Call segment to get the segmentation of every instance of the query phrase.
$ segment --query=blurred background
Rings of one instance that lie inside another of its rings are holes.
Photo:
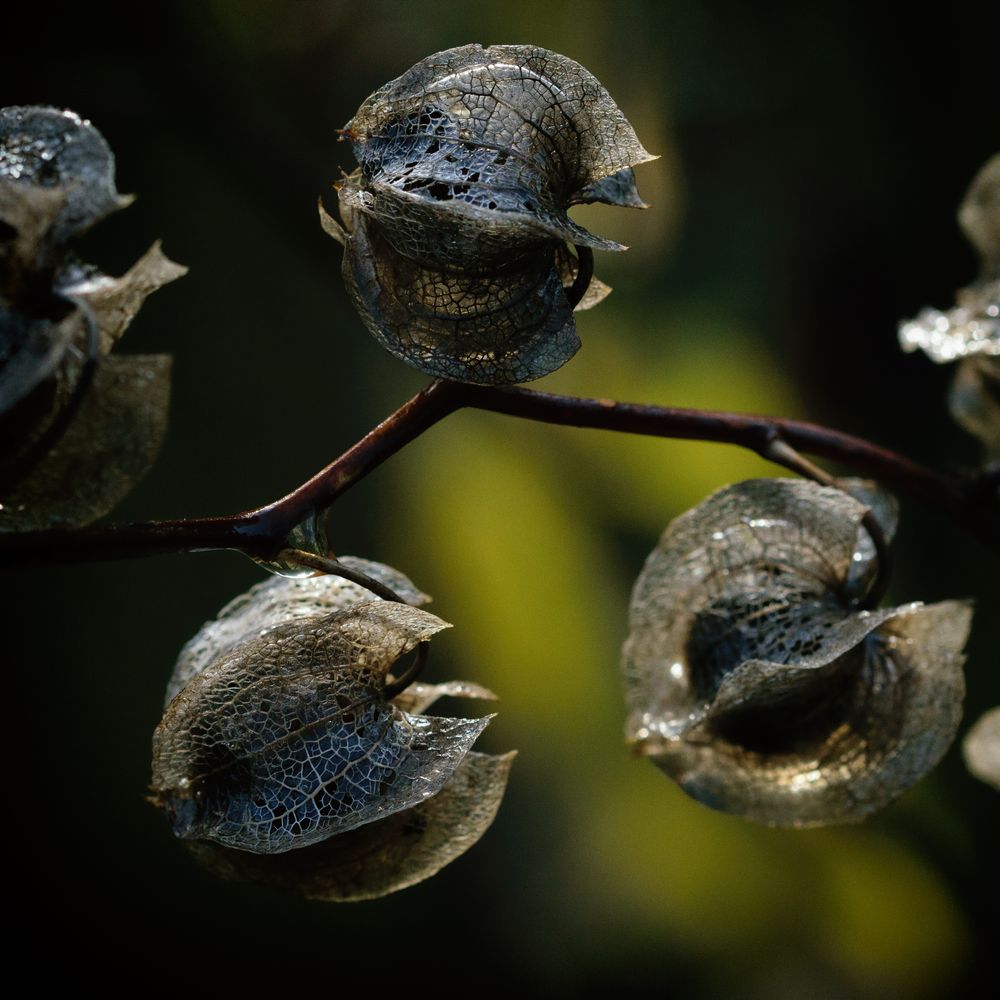
[[[577,320],[584,348],[565,368],[535,385],[556,392],[790,415],[832,424],[946,469],[975,465],[979,449],[947,416],[944,399],[951,372],[896,349],[896,323],[928,304],[946,308],[977,266],[955,223],[955,210],[972,175],[1000,145],[994,37],[981,29],[978,4],[950,2],[925,20],[857,2],[779,3],[753,9],[737,2],[512,2],[497,4],[208,0],[134,6],[130,14],[21,12],[4,45],[2,103],[68,106],[94,122],[118,155],[118,187],[139,200],[85,237],[80,254],[118,275],[156,238],[191,274],[150,298],[122,349],[174,355],[172,429],[158,465],[113,516],[118,521],[226,513],[267,502],[301,483],[427,381],[380,350],[351,309],[339,277],[340,248],[320,232],[315,202],[353,161],[334,135],[371,91],[431,52],[472,41],[537,43],[579,60],[604,83],[658,160],[637,170],[648,212],[589,207],[574,214],[587,227],[632,246],[626,255],[599,255],[597,270],[615,294]],[[207,618],[264,574],[234,552],[3,573],[8,715],[26,730],[10,760],[7,863],[32,889],[8,895],[8,912],[20,921],[20,953],[42,979],[57,972],[134,984],[133,963],[170,982],[479,989],[479,983],[557,995],[619,987],[684,997],[928,997],[978,994],[976,975],[995,970],[996,902],[983,889],[997,856],[997,794],[966,774],[957,745],[932,775],[866,826],[799,832],[765,830],[702,808],[623,747],[619,659],[631,583],[667,521],[723,484],[777,470],[732,448],[559,429],[468,412],[440,424],[341,500],[330,518],[334,549],[394,564],[436,598],[432,609],[456,626],[434,642],[430,679],[465,678],[491,686],[503,699],[480,748],[520,751],[499,817],[479,845],[432,880],[379,902],[331,907],[218,880],[198,869],[143,797],[149,778],[149,743],[177,651]],[[975,597],[978,608],[969,648],[967,722],[998,701],[998,560],[918,501],[905,498],[891,601]]]

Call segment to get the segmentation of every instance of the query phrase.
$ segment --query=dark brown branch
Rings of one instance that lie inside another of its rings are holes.
[[[995,489],[984,489],[980,481],[965,482],[934,472],[900,455],[856,437],[810,423],[774,417],[635,404],[548,394],[526,389],[486,387],[436,380],[406,403],[333,462],[288,495],[264,507],[226,517],[14,534],[0,537],[0,561],[12,565],[135,557],[212,548],[234,548],[256,557],[273,558],[286,544],[290,531],[309,516],[327,509],[341,494],[448,414],[463,408],[475,408],[542,422],[673,438],[719,442],[740,446],[775,461],[772,444],[777,437],[798,451],[836,461],[894,487],[919,496],[957,520],[966,529],[994,549],[1000,552],[1000,506]]]
[[[807,422],[778,417],[626,403],[603,399],[585,399],[541,393],[527,389],[462,386],[466,393],[464,405],[550,423],[597,428],[671,438],[710,441],[744,447],[774,462],[771,444],[777,437],[798,451],[827,458],[853,468],[883,483],[920,497],[956,520],[964,529],[994,550],[1000,553],[1000,491],[987,474],[977,479],[961,480],[938,473],[864,439]],[[794,471],[801,472],[796,466],[778,461]]]
[[[960,503],[961,489],[957,483],[902,456],[862,439],[811,423],[777,417],[627,403],[604,399],[586,399],[548,394],[518,388],[484,389],[467,385],[468,397],[464,405],[550,423],[596,428],[655,436],[733,444],[749,449],[764,457],[771,441],[777,436],[799,451],[838,461],[923,496],[934,504]]]
[[[288,545],[289,532],[314,512],[325,510],[343,492],[446,415],[462,405],[447,395],[452,383],[434,382],[408,401],[341,456],[286,496],[263,507],[227,516],[92,527],[69,530],[51,530],[0,535],[0,564],[19,565],[128,558],[211,549],[236,549],[255,557],[273,559]]]

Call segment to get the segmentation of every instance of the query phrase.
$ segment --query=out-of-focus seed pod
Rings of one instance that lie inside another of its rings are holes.
[[[72,112],[40,107],[11,107],[0,110],[0,438],[0,532],[85,524],[109,511],[151,465],[165,433],[170,361],[166,356],[106,357],[150,293],[187,270],[166,259],[156,243],[122,278],[111,278],[75,258],[69,242],[102,218],[132,202],[114,188],[114,157],[99,131]]]
[[[985,782],[1000,790],[1000,707],[996,707],[984,713],[970,729],[963,743],[963,755],[970,772]]]
[[[936,363],[959,361],[949,397],[949,408],[956,421],[983,442],[989,464],[1000,464],[1000,153],[986,162],[973,181],[962,203],[958,215],[960,226],[980,256],[980,272],[976,282],[956,293],[956,306],[946,311],[925,308],[916,318],[900,324],[900,342],[905,351],[921,349]]]
[[[120,195],[115,186],[113,153],[98,130],[73,112],[38,106],[15,106],[0,109],[0,260],[3,264],[0,291],[6,296],[36,295],[45,288],[25,288],[25,275],[50,275],[62,265],[68,243],[108,215],[130,204],[133,198]]]
[[[995,466],[1000,465],[1000,357],[978,356],[960,362],[949,392],[949,406],[954,419],[982,442],[988,462]]]

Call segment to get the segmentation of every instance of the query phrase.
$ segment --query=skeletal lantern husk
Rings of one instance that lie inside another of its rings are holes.
[[[976,325],[977,345],[987,344],[976,356],[961,359],[949,396],[951,414],[965,429],[979,438],[985,447],[988,460],[1000,464],[1000,153],[988,161],[974,179],[959,211],[959,220],[963,230],[980,255],[981,269],[979,282],[958,293],[959,306],[965,308]]]
[[[983,714],[970,729],[963,742],[963,755],[967,766],[971,773],[1000,791],[1000,707],[994,707]]]
[[[121,278],[111,278],[74,258],[68,243],[107,215],[131,203],[114,188],[114,156],[97,129],[71,112],[42,107],[11,107],[0,110],[0,221],[6,234],[0,242],[0,432],[0,532],[85,524],[108,512],[150,467],[165,434],[170,364],[168,356],[106,357],[150,293],[186,271],[163,256],[157,243]]]
[[[981,441],[985,449],[987,461],[995,466],[1000,464],[1000,357],[978,356],[963,359],[958,366],[949,394],[949,408],[955,420]]]
[[[342,901],[380,896],[427,878],[474,844],[494,819],[514,754],[492,756],[469,751],[489,720],[423,716],[422,712],[441,695],[492,699],[490,692],[471,684],[411,685],[390,702],[385,691],[387,674],[404,654],[448,625],[414,606],[380,600],[357,584],[332,576],[294,579],[272,578],[229,604],[183,649],[167,692],[168,706],[153,741],[153,799],[172,817],[175,834],[188,841],[199,858],[220,874],[295,890],[312,898]],[[379,564],[345,557],[342,562],[379,580],[413,605],[427,600],[402,574]]]
[[[946,312],[927,308],[914,319],[900,324],[900,340],[904,350],[922,349],[933,361],[940,363],[975,357],[1000,357],[1000,152],[983,166],[970,185],[958,213],[959,223],[967,239],[973,244],[980,258],[980,272],[975,282],[957,293],[955,307]]]
[[[946,311],[925,308],[916,318],[900,324],[900,340],[904,350],[922,349],[936,363],[959,362],[949,395],[949,409],[954,419],[984,444],[988,464],[1000,462],[1000,156],[998,152],[983,166],[970,185],[959,211],[959,224],[980,257],[980,271],[976,281],[956,293],[956,306]]]
[[[394,355],[429,374],[482,384],[512,383],[542,377],[568,360],[580,347],[567,290],[577,275],[577,262],[565,244],[608,250],[626,249],[617,243],[594,236],[568,218],[570,205],[595,201],[642,208],[631,167],[652,158],[602,85],[587,70],[568,58],[538,47],[468,45],[431,55],[368,97],[347,127],[360,168],[338,186],[345,231],[321,211],[325,230],[345,244],[343,274],[356,306],[373,335]],[[597,281],[575,308],[590,308],[611,290]]]
[[[848,493],[808,481],[753,480],[725,488],[671,523],[648,559],[633,591],[624,660],[628,712],[626,737],[694,798],[714,808],[778,827],[858,821],[891,802],[934,766],[954,739],[964,688],[961,651],[970,627],[971,607],[959,601],[867,611],[851,610],[870,582],[877,556],[861,521],[868,507]]]

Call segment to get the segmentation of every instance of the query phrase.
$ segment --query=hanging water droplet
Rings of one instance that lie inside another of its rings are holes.
[[[331,555],[326,532],[325,511],[313,510],[292,529],[285,541],[285,548],[299,549],[325,558]],[[317,570],[285,559],[266,560],[254,557],[255,561],[270,572],[288,578],[299,578],[313,576]]]

